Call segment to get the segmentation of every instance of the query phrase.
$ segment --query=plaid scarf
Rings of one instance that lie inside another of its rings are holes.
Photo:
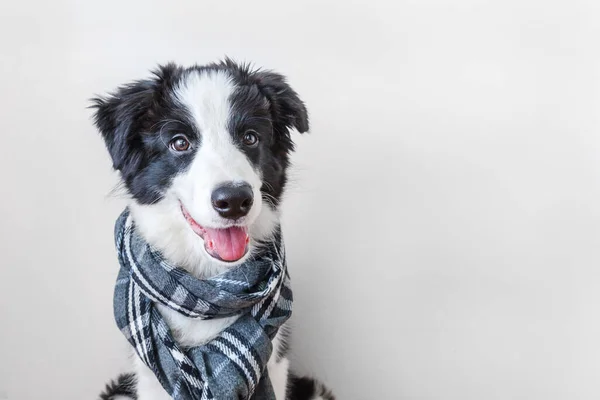
[[[115,239],[121,267],[116,284],[114,298],[114,311],[117,324],[144,363],[152,370],[167,393],[175,400],[246,399],[274,400],[275,396],[265,367],[272,353],[272,340],[280,327],[291,315],[292,295],[287,272],[283,245],[279,231],[271,242],[265,243],[257,254],[243,264],[213,278],[202,280],[193,277],[183,270],[171,265],[137,233],[131,216],[126,209],[116,222]],[[209,319],[233,316],[240,316],[234,323],[206,345],[183,349],[174,339],[167,324],[154,304],[159,303],[190,318]]]

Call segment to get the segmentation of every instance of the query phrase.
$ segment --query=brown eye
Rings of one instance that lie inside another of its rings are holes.
[[[190,149],[190,143],[186,137],[184,136],[177,136],[171,140],[170,144],[170,148],[175,151],[178,152],[184,152]]]
[[[242,140],[244,145],[251,147],[253,147],[257,145],[259,140],[256,132],[252,130],[249,130],[245,132],[245,133]]]

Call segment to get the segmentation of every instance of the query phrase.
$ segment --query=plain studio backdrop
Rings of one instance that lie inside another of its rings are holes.
[[[206,63],[227,55],[283,72],[310,107],[312,133],[297,138],[298,149],[284,211],[284,227],[295,294],[293,365],[326,381],[342,400],[387,399],[477,400],[504,399],[600,399],[600,4],[596,1],[433,1],[166,1],[4,1],[0,5],[1,212],[0,217],[0,400],[94,399],[107,380],[128,367],[128,346],[112,320],[112,293],[118,266],[113,244],[113,223],[125,202],[109,194],[117,181],[101,139],[91,124],[87,98],[143,76],[159,62]]]

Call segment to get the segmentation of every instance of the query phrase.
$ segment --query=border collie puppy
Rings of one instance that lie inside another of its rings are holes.
[[[267,241],[274,235],[279,222],[280,201],[285,187],[290,154],[293,150],[292,131],[303,133],[309,130],[308,114],[304,104],[282,75],[269,71],[255,70],[227,59],[219,63],[186,68],[171,64],[159,67],[151,78],[124,85],[108,96],[94,99],[95,123],[102,135],[115,168],[119,173],[130,198],[129,212],[140,235],[172,265],[176,265],[199,279],[211,278],[248,260],[261,242]],[[288,329],[284,323],[272,341],[273,351],[267,365],[268,374],[277,399],[333,399],[333,395],[321,384],[310,379],[293,377],[288,372],[289,361],[286,357]],[[196,347],[207,343],[234,322],[237,316],[205,320],[190,318],[162,305],[156,304],[175,339],[183,347]],[[101,399],[165,400],[170,398],[150,369],[136,355],[134,363],[134,373],[123,375],[108,386]]]

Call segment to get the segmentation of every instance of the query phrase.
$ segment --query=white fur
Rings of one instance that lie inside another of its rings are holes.
[[[160,250],[169,261],[189,270],[192,274],[200,278],[210,277],[244,261],[244,259],[232,264],[217,261],[206,253],[202,239],[194,233],[181,213],[179,201],[183,203],[194,219],[203,226],[217,228],[230,226],[230,222],[221,218],[213,209],[210,200],[212,190],[220,183],[227,181],[245,181],[251,185],[254,195],[254,204],[242,223],[248,226],[251,252],[257,240],[268,238],[278,221],[278,214],[267,204],[263,204],[260,191],[261,177],[252,166],[246,157],[233,143],[226,126],[230,111],[229,97],[234,89],[229,78],[224,72],[193,72],[176,91],[176,98],[189,112],[202,135],[202,142],[189,169],[175,178],[172,185],[160,202],[150,205],[143,205],[133,202],[130,206],[131,213],[141,234],[147,241]],[[176,340],[183,346],[198,346],[206,343],[235,321],[235,317],[203,321],[186,317],[159,304],[158,309],[170,327]],[[169,396],[163,389],[152,372],[136,356],[135,367],[138,378],[138,400],[168,400]],[[278,400],[284,400],[288,376],[289,363],[287,359],[276,361],[277,349],[281,340],[277,336],[273,342],[274,351],[267,367]]]

